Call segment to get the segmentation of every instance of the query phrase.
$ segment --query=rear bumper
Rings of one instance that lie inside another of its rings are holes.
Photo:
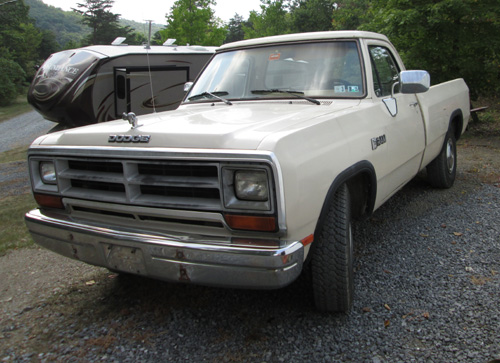
[[[52,216],[35,209],[26,214],[25,219],[29,230],[37,244],[62,255],[94,265],[168,281],[200,284],[227,287],[272,289],[285,286],[295,280],[301,272],[304,258],[304,249],[301,242],[293,242],[282,248],[251,248],[217,244],[209,241],[214,241],[213,237],[205,239],[201,236],[170,236],[154,234],[136,233],[88,224],[82,224],[60,216]]]

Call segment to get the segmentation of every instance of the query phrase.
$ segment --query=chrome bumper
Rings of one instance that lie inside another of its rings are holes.
[[[302,243],[294,242],[283,248],[250,248],[216,244],[208,242],[201,237],[187,238],[150,234],[133,233],[111,228],[105,228],[89,224],[83,224],[57,216],[51,216],[37,209],[26,214],[25,219],[29,230],[35,242],[41,246],[67,257],[83,261],[90,264],[116,270],[168,281],[181,282],[227,287],[272,289],[282,287],[294,281],[301,272],[304,256],[304,249]]]

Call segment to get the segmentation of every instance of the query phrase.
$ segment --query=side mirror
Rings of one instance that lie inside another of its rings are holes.
[[[421,93],[426,92],[430,87],[430,76],[427,71],[417,70],[413,70],[409,71],[402,71],[399,76],[400,93],[407,94]]]
[[[184,85],[184,92],[188,92],[191,88],[193,84],[193,82],[186,82]]]

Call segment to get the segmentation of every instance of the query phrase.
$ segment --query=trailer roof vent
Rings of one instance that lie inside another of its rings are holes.
[[[163,44],[163,46],[170,46],[174,44],[176,40],[177,39],[172,39],[170,38],[166,40]]]
[[[118,37],[110,44],[115,46],[120,45],[128,45],[126,44],[121,44],[127,39],[124,37]]]

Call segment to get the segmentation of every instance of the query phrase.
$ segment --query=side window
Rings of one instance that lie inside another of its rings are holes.
[[[392,87],[394,83],[398,81],[399,77],[399,69],[391,53],[387,48],[379,46],[369,46],[372,65],[373,79],[376,95],[379,97],[387,96],[391,95]],[[397,86],[394,92],[398,92]]]

